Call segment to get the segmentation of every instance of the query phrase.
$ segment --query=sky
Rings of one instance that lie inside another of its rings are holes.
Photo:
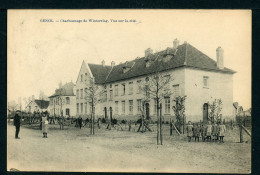
[[[48,96],[52,95],[58,87],[60,80],[63,83],[76,81],[83,59],[90,63],[100,64],[103,59],[108,66],[113,60],[117,64],[140,57],[143,57],[145,49],[152,48],[154,52],[173,46],[173,41],[176,37],[181,44],[186,41],[216,61],[216,47],[221,46],[224,50],[224,66],[236,71],[233,81],[233,100],[241,105],[246,109],[251,107],[251,10],[8,10],[8,41],[7,46],[8,52],[7,65],[7,77],[8,97],[7,101],[18,100],[18,98],[27,98],[34,95],[37,99],[41,90]],[[43,19],[52,19],[54,22],[41,22]],[[100,20],[103,22],[89,22],[90,19]],[[76,20],[79,22],[63,22],[67,20]]]

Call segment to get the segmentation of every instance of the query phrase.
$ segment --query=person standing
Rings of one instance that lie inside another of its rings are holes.
[[[186,127],[187,132],[188,142],[192,141],[191,140],[192,135],[193,137],[193,126],[191,122],[192,121],[189,121],[187,126]]]
[[[47,138],[48,123],[47,117],[46,113],[43,113],[42,120],[42,126],[43,138]]]
[[[197,140],[199,143],[200,131],[200,127],[198,123],[197,122],[194,126],[193,130],[193,134],[195,139],[195,143]]]
[[[80,128],[81,130],[82,124],[82,119],[81,115],[79,115],[78,122]]]
[[[20,116],[20,112],[21,111],[17,110],[15,115],[14,118],[14,126],[16,127],[15,138],[16,139],[20,139],[20,137],[18,137],[20,129],[20,123],[21,117]]]
[[[219,132],[218,130],[218,135],[220,139],[220,143],[224,143],[223,139],[224,137],[224,133],[226,132],[226,128],[222,121],[221,120],[219,127],[218,126]]]
[[[211,121],[208,121],[208,124],[206,128],[207,128],[206,137],[207,135],[207,141],[211,141],[212,132],[212,128]]]

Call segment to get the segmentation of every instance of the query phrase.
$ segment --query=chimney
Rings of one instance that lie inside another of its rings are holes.
[[[113,60],[111,63],[111,67],[114,67],[115,66],[115,62]]]
[[[216,50],[217,64],[217,68],[222,69],[224,68],[224,62],[223,58],[224,50],[219,46]]]
[[[176,49],[177,49],[179,45],[179,41],[176,37],[176,39],[174,39],[173,44],[173,48]]]
[[[145,58],[148,58],[152,53],[153,55],[153,50],[151,48],[147,48],[145,51]]]
[[[103,59],[102,62],[101,62],[103,67],[105,67],[105,61]]]

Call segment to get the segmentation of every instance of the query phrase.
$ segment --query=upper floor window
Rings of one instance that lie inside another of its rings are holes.
[[[104,100],[107,101],[107,91],[104,91]]]
[[[122,95],[125,95],[125,90],[126,92],[125,85],[125,84],[122,84]]]
[[[80,92],[80,98],[83,99],[83,89],[81,89]]]
[[[70,104],[70,98],[68,97],[66,97],[66,104]]]
[[[140,94],[141,92],[141,87],[142,89],[141,84],[141,80],[138,80],[137,83],[137,94]]]
[[[77,113],[79,113],[79,103],[77,103]]]
[[[125,101],[122,101],[122,113],[125,113]]]
[[[77,89],[76,99],[77,98],[78,100],[79,96],[79,89]]]
[[[110,90],[110,100],[114,99],[113,98],[113,90]]]
[[[110,88],[112,88],[112,84],[110,84]]]
[[[170,75],[165,75],[164,77],[166,84],[165,85],[165,89],[169,90],[170,88]]]
[[[85,94],[85,98],[87,98],[88,94],[87,93],[87,89],[86,87],[84,92]]]
[[[129,82],[129,95],[132,95],[133,93],[133,82]]]
[[[158,109],[157,104],[157,99],[155,97],[154,102],[154,114],[158,113],[157,112],[157,107]]]
[[[180,95],[179,92],[179,84],[175,85],[173,85],[173,93],[174,97],[176,97]]]
[[[115,85],[115,96],[118,96],[118,85]]]
[[[204,87],[208,87],[209,86],[209,82],[207,81],[209,81],[209,77],[207,76],[203,76],[203,85]]]

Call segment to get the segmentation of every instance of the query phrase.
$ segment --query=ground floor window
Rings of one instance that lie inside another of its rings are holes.
[[[133,100],[129,100],[129,114],[133,114]]]
[[[69,117],[70,113],[70,109],[66,108],[66,115],[68,115]]]
[[[115,101],[115,114],[118,114],[118,101]]]
[[[165,98],[165,114],[169,114],[170,112],[170,98]]]
[[[122,101],[122,113],[125,113],[125,101]]]
[[[81,115],[83,112],[83,103],[81,103]]]
[[[142,105],[141,99],[138,99],[137,101],[138,109],[138,113],[141,113]]]
[[[77,113],[79,113],[79,103],[77,103]]]

